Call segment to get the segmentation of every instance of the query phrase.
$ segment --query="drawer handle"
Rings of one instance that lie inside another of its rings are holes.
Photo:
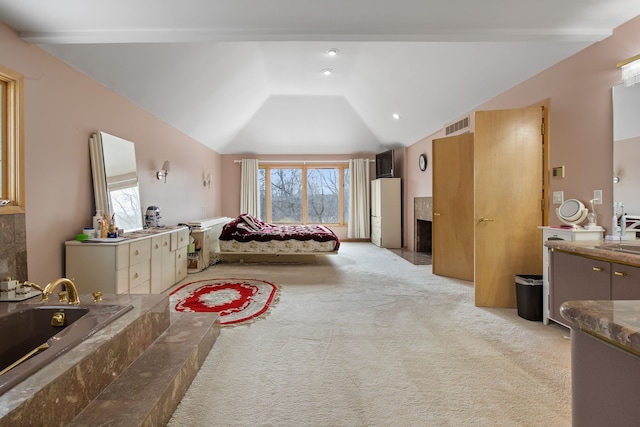
[[[134,256],[135,256],[139,255],[139,251],[137,249],[134,254]]]
[[[603,271],[603,268],[601,267],[593,267],[593,271],[599,272]]]
[[[158,249],[159,247],[158,243],[157,245],[156,243],[155,248]]]
[[[138,273],[135,273],[134,275],[134,279],[138,278]]]
[[[614,275],[619,276],[624,276],[628,275],[624,272],[615,271],[614,274]]]

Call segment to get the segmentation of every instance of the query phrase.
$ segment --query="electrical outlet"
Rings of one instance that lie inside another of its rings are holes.
[[[562,204],[564,201],[564,192],[562,191],[556,191],[554,192],[553,193],[553,204]]]
[[[599,205],[603,203],[602,200],[602,190],[594,190],[593,195],[593,203]]]

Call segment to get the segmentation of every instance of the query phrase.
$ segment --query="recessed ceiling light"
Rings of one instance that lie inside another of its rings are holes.
[[[333,71],[331,68],[326,68],[322,70],[322,73],[327,76],[331,75]]]
[[[329,48],[331,49],[327,49],[326,52],[329,56],[336,56],[339,52],[340,51],[336,48]]]
[[[392,115],[393,119],[398,120],[400,119],[400,115],[397,113],[393,113]]]

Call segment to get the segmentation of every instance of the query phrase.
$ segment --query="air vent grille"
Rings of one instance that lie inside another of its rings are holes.
[[[445,135],[450,135],[461,131],[469,127],[469,118],[468,116],[464,118],[447,126],[445,129],[446,132]]]

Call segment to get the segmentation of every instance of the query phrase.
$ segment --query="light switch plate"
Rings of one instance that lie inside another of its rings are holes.
[[[562,191],[556,191],[554,192],[553,193],[553,204],[562,204],[564,201],[564,192]]]
[[[599,205],[603,204],[602,203],[602,190],[594,190],[593,195],[593,203]]]

